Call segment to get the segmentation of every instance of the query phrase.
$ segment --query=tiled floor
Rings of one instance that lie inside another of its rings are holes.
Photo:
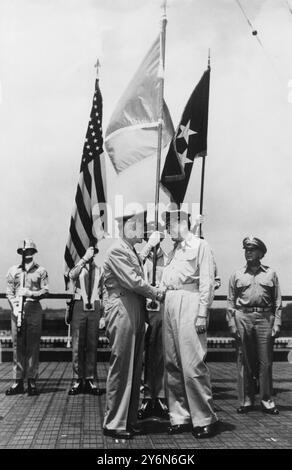
[[[218,362],[209,364],[211,372],[215,403],[221,423],[219,434],[207,440],[195,440],[190,433],[174,436],[156,433],[136,437],[128,442],[117,442],[102,435],[102,419],[106,396],[97,397],[86,395],[68,396],[67,392],[71,382],[71,364],[67,362],[42,362],[40,366],[40,378],[38,383],[41,394],[35,398],[24,395],[7,397],[4,392],[11,382],[12,365],[8,363],[0,363],[0,449],[25,448],[35,449],[68,448],[118,449],[122,448],[139,449],[179,449],[210,448],[292,448],[292,365],[286,362],[274,363],[274,386],[281,415],[275,417],[265,415],[258,409],[244,416],[236,414],[237,401],[236,396],[236,369],[233,363]],[[100,386],[105,387],[107,363],[98,363]]]

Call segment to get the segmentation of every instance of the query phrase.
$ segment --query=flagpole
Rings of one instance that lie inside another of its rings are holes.
[[[156,232],[158,229],[158,215],[159,201],[160,179],[161,164],[162,142],[163,120],[164,89],[164,78],[165,56],[166,30],[167,19],[166,12],[166,8],[167,0],[163,0],[161,7],[163,11],[162,16],[161,24],[160,41],[160,60],[158,76],[159,80],[158,101],[158,131],[157,154],[156,179],[155,194],[155,217],[154,222]],[[156,285],[156,276],[157,254],[157,245],[153,250],[153,264],[152,281],[152,285]]]
[[[202,215],[203,215],[203,204],[204,190],[205,172],[205,162],[206,156],[203,156],[202,159],[201,179],[200,198],[200,209],[199,213]],[[208,55],[208,69],[210,72],[210,50],[209,48]],[[199,234],[200,232],[200,238],[204,237],[203,236],[202,231],[202,227],[200,224],[200,229]]]

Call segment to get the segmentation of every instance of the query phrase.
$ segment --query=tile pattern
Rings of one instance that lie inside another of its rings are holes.
[[[197,441],[190,433],[170,437],[164,433],[156,433],[136,437],[128,442],[116,441],[102,435],[102,421],[105,402],[105,395],[98,397],[88,395],[68,396],[67,392],[71,384],[71,364],[67,362],[40,362],[40,376],[38,382],[40,395],[36,397],[22,395],[7,397],[4,393],[11,383],[12,365],[6,362],[0,364],[0,449],[10,448],[50,449],[54,448],[113,449],[165,449],[226,448],[292,448],[292,365],[286,362],[274,362],[274,385],[277,403],[281,414],[275,417],[262,414],[258,405],[256,410],[244,416],[237,414],[236,369],[235,364],[228,362],[217,362],[209,363],[212,380],[215,405],[221,422],[219,434],[209,439]],[[108,363],[98,362],[98,372],[100,387],[104,389]]]

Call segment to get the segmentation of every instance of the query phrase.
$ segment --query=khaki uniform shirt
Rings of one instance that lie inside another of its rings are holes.
[[[157,289],[145,281],[142,260],[140,259],[138,254],[127,241],[121,238],[108,250],[106,259],[103,268],[103,277],[104,287],[109,291],[112,289],[120,289],[121,287],[142,296],[155,299],[157,294]]]
[[[281,325],[281,315],[282,303],[279,282],[276,272],[271,268],[261,264],[255,274],[249,269],[247,265],[239,269],[233,273],[230,279],[229,284],[227,320],[230,327],[233,323],[233,319],[235,312],[237,309],[254,307],[269,308],[275,313],[275,322],[277,325]]]
[[[208,309],[213,299],[214,293],[214,258],[209,245],[206,241],[197,237],[189,231],[188,237],[177,245],[169,257],[168,263],[164,269],[162,279],[162,283],[165,287],[176,289],[185,284],[190,284],[197,283],[199,290],[199,316],[207,317]]]
[[[48,277],[48,273],[44,268],[33,262],[28,268],[28,271],[25,272],[25,280],[24,287],[32,291],[34,296],[30,297],[26,297],[26,301],[38,301],[41,296],[45,294],[49,291]],[[18,292],[21,286],[22,272],[21,265],[14,265],[8,270],[7,277],[7,283],[6,294],[9,301],[12,307],[16,306],[19,301]]]

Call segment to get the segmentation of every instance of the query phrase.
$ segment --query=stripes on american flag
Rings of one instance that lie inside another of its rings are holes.
[[[103,156],[102,115],[102,98],[99,86],[99,80],[96,78],[95,89],[91,112],[84,145],[80,169],[79,179],[71,218],[68,238],[65,251],[65,281],[68,273],[85,253],[94,238],[98,240],[103,238],[106,227],[105,194],[105,176]]]

